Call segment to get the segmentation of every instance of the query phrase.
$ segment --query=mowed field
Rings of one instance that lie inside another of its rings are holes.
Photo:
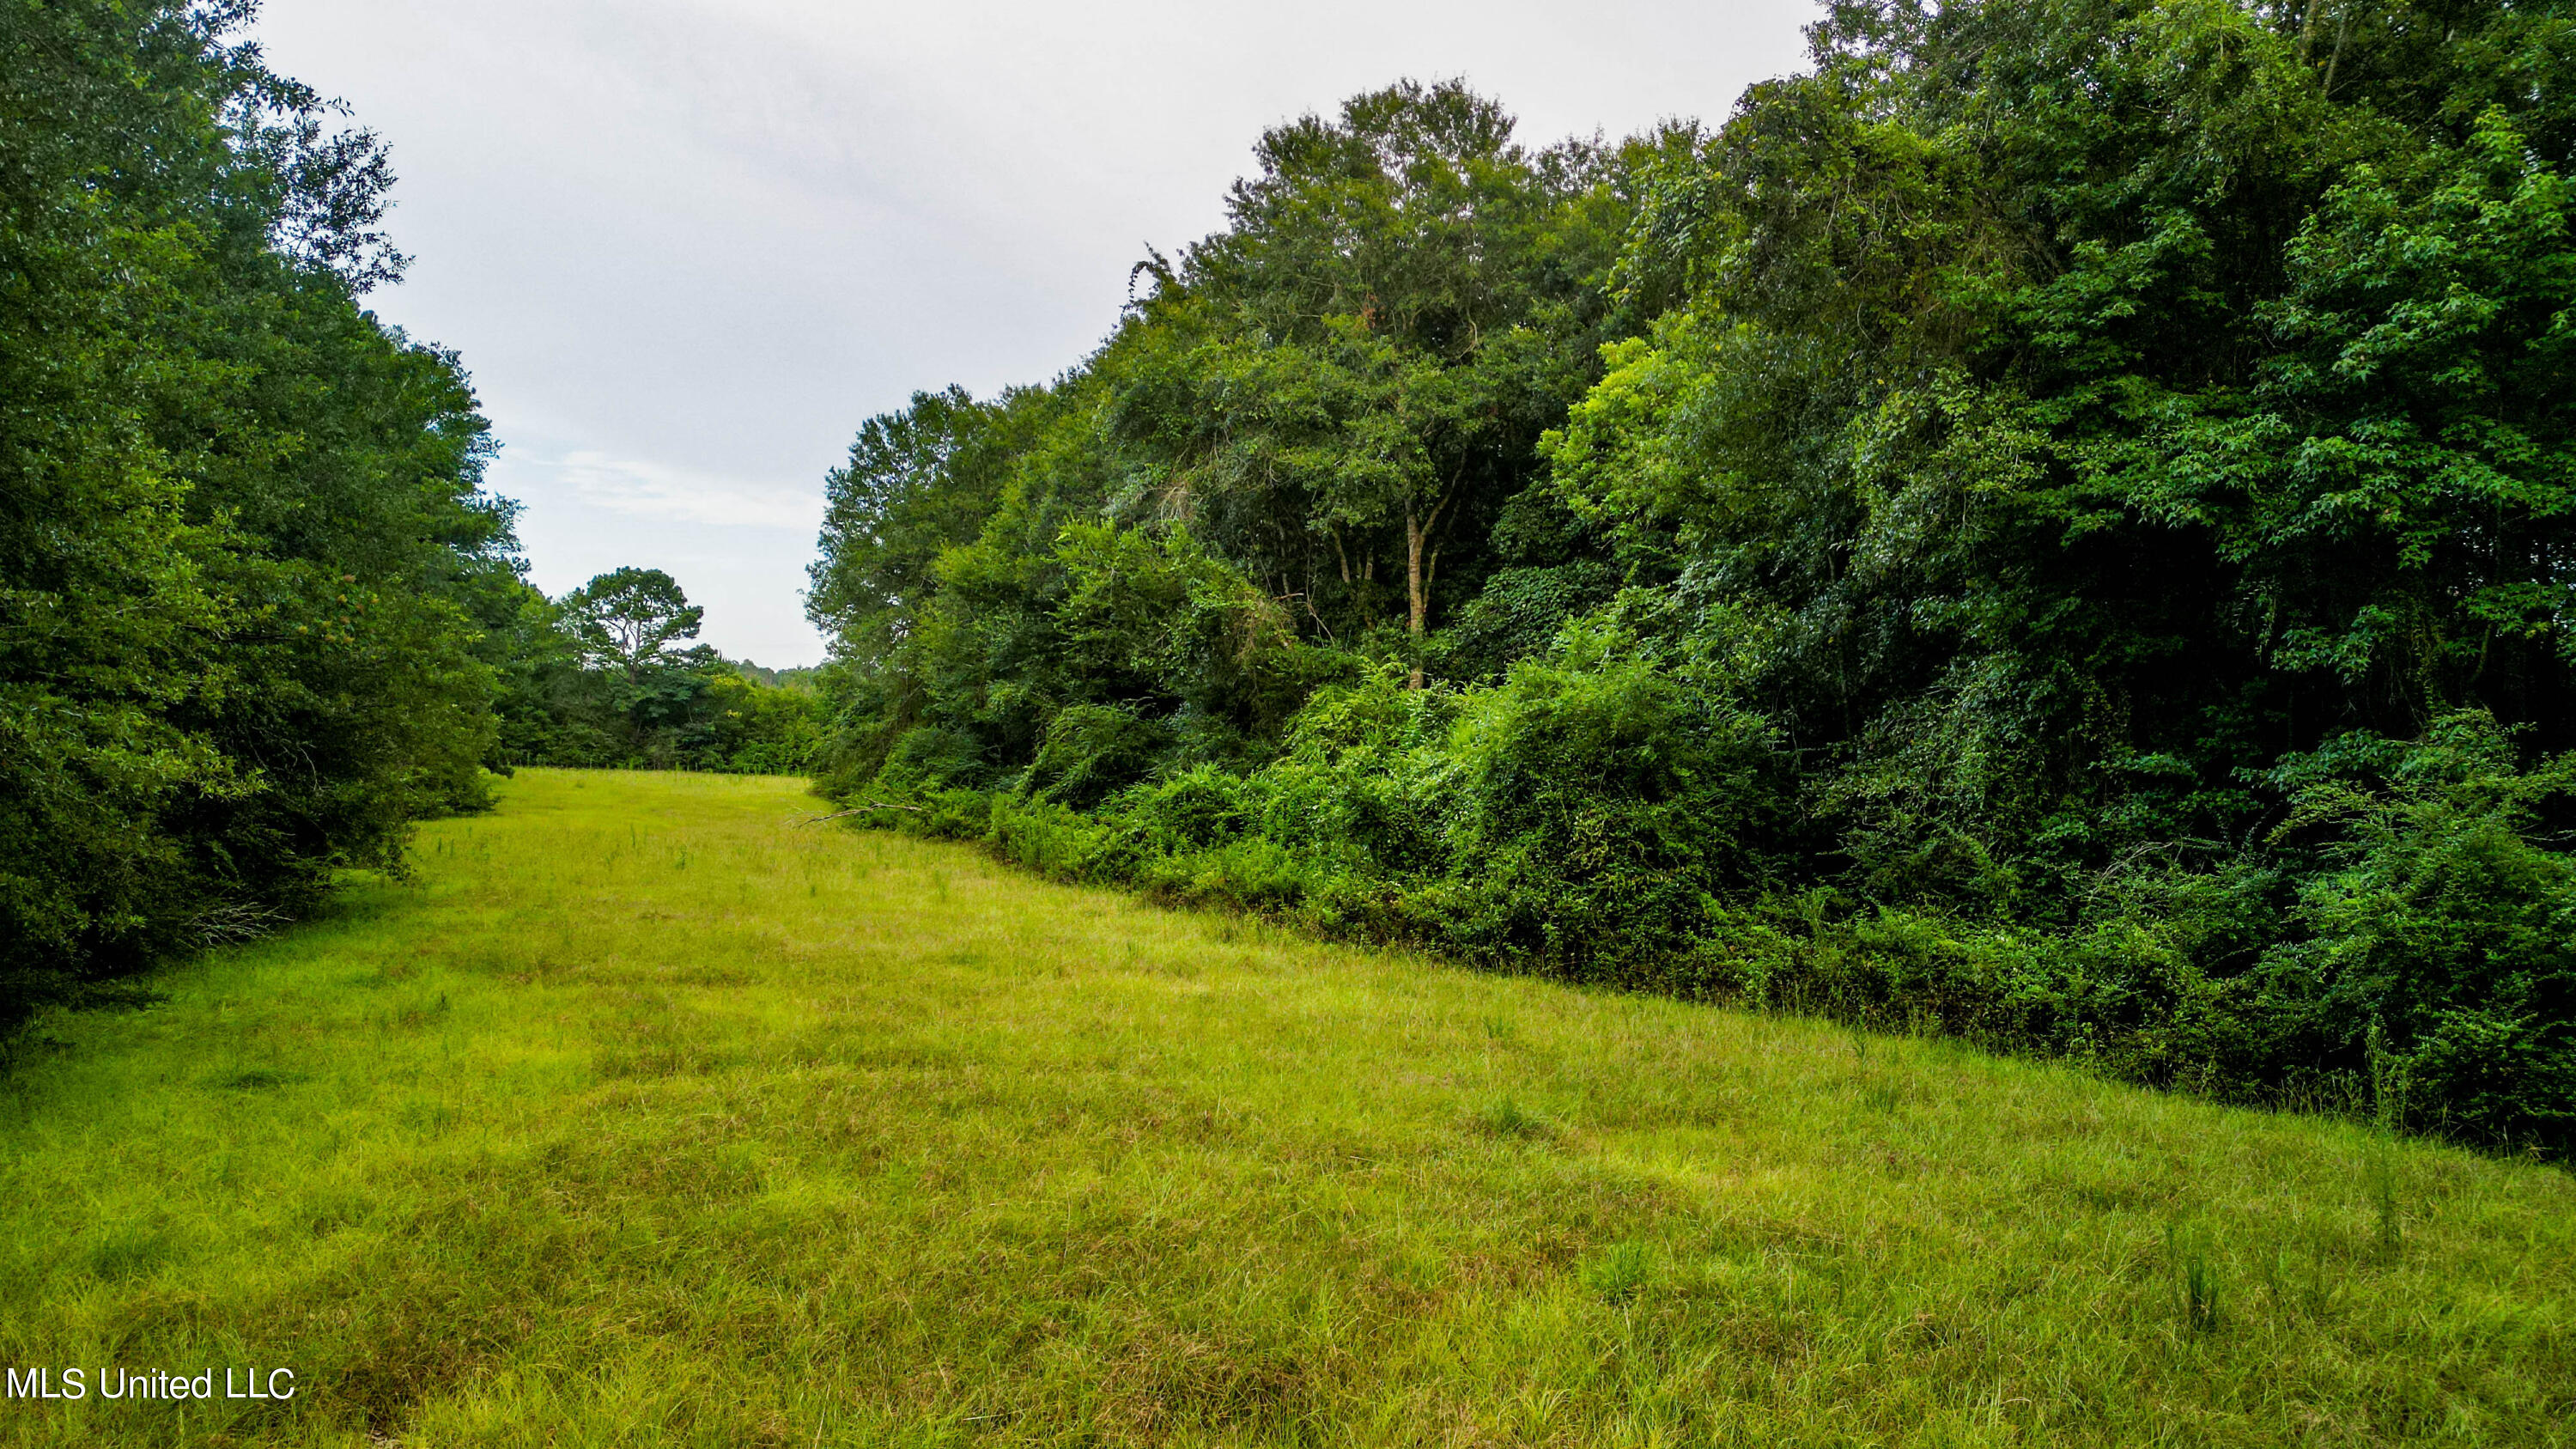
[[[413,879],[354,887],[324,919],[165,977],[163,1006],[48,1020],[0,1095],[0,1362],[20,1370],[294,1370],[292,1401],[0,1401],[0,1444],[482,1444],[2564,1444],[2576,1442],[2576,1180],[2561,1170],[2381,1138],[2353,1124],[2233,1111],[1946,1045],[1453,969],[1032,881],[960,848],[801,822],[821,809],[790,779],[525,771],[493,815],[425,827]]]

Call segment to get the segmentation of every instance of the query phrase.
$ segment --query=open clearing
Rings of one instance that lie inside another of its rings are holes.
[[[17,1369],[293,1369],[302,1392],[289,1402],[0,1401],[0,1443],[924,1443],[2561,1444],[2576,1442],[2576,1178],[2327,1122],[2234,1111],[1940,1044],[1457,970],[1025,879],[958,847],[795,823],[817,810],[797,780],[525,771],[494,815],[426,826],[413,881],[355,887],[320,921],[165,977],[163,1006],[49,1020],[0,1095],[0,1360]]]

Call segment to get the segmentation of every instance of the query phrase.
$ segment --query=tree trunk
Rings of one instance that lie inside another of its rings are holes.
[[[1410,687],[1419,691],[1425,684],[1421,653],[1427,610],[1426,581],[1424,571],[1424,541],[1427,530],[1420,519],[1415,505],[1408,500],[1405,517],[1407,550],[1408,626],[1412,649],[1412,662],[1409,679]]]
[[[2341,57],[2348,39],[2353,0],[2346,0],[2339,8],[2338,24],[2335,45],[2322,85],[2321,94],[2330,96],[2333,88]]]

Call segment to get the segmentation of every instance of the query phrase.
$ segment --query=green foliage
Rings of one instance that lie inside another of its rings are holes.
[[[2576,864],[2542,824],[2576,789],[2576,758],[2563,755],[2522,770],[2510,740],[2481,712],[2438,719],[2421,742],[2389,752],[2394,762],[2375,780],[2323,779],[2300,790],[2285,832],[2318,832],[2324,868],[2302,881],[2295,913],[2300,935],[2277,949],[2270,970],[2312,991],[2316,1028],[2344,1051],[2380,1046],[2378,1094],[2394,1099],[2388,1116],[2496,1139],[2529,1134],[2563,1142],[2576,1115]]]
[[[1035,798],[1085,806],[1097,804],[1106,795],[1147,775],[1169,744],[1169,732],[1122,710],[1098,705],[1072,705],[1056,713],[1024,779],[1023,789]]]
[[[1202,518],[1212,538],[1273,593],[1300,595],[1320,630],[1356,632],[1391,623],[1381,614],[1401,599],[1406,656],[1418,662],[1445,556],[1476,574],[1490,566],[1478,528],[1530,478],[1534,436],[1589,380],[1589,347],[1604,306],[1591,281],[1609,266],[1619,209],[1608,195],[1621,158],[1574,142],[1534,154],[1512,142],[1513,121],[1497,104],[1456,84],[1404,84],[1349,100],[1333,121],[1311,115],[1265,134],[1256,150],[1263,171],[1230,194],[1231,227],[1188,251],[1177,269],[1152,261],[1159,286],[1138,312],[1109,389],[1108,427],[1129,463],[1131,505]]]
[[[1597,611],[1617,594],[1617,576],[1610,566],[1598,560],[1580,559],[1554,567],[1505,568],[1494,573],[1441,640],[1437,656],[1442,672],[1461,679],[1491,681],[1508,670],[1513,662],[1546,654],[1566,624]]]
[[[1526,151],[1494,104],[1456,88],[1401,85],[1267,134],[1218,234],[1167,263],[1099,354],[1052,386],[981,404],[945,393],[862,436],[972,439],[897,468],[907,574],[871,573],[895,627],[842,631],[836,789],[1009,790],[986,810],[928,815],[1044,871],[1286,914],[1326,931],[1420,942],[1476,960],[1954,1033],[2242,1100],[2401,1104],[2391,1121],[2493,1143],[2576,1150],[2565,758],[2576,748],[2576,403],[2576,251],[2566,178],[2576,159],[2576,25],[2559,6],[2315,7],[2137,0],[1941,5],[1869,0],[1828,7],[1807,72],[1753,88],[1724,128]],[[825,554],[879,547],[832,524]]]
[[[247,5],[73,3],[9,6],[0,20],[0,430],[0,1031],[47,1001],[80,999],[172,953],[252,934],[311,903],[343,867],[393,864],[411,820],[484,803],[480,767],[494,748],[492,631],[515,587],[507,506],[477,491],[490,443],[457,360],[381,326],[357,299],[402,266],[374,230],[391,176],[372,134],[323,131],[323,103],[227,37],[248,19]]]

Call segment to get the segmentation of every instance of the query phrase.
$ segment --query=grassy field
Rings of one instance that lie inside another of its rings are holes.
[[[18,1369],[294,1370],[289,1401],[0,1401],[0,1443],[815,1444],[2567,1444],[2576,1441],[2576,1178],[2372,1134],[2354,1125],[2221,1110],[1946,1045],[1464,972],[1030,881],[960,848],[797,823],[818,807],[784,780],[526,771],[493,815],[425,828],[414,879],[354,888],[324,920],[172,975],[156,1009],[51,1019],[0,1095],[0,1363]]]

